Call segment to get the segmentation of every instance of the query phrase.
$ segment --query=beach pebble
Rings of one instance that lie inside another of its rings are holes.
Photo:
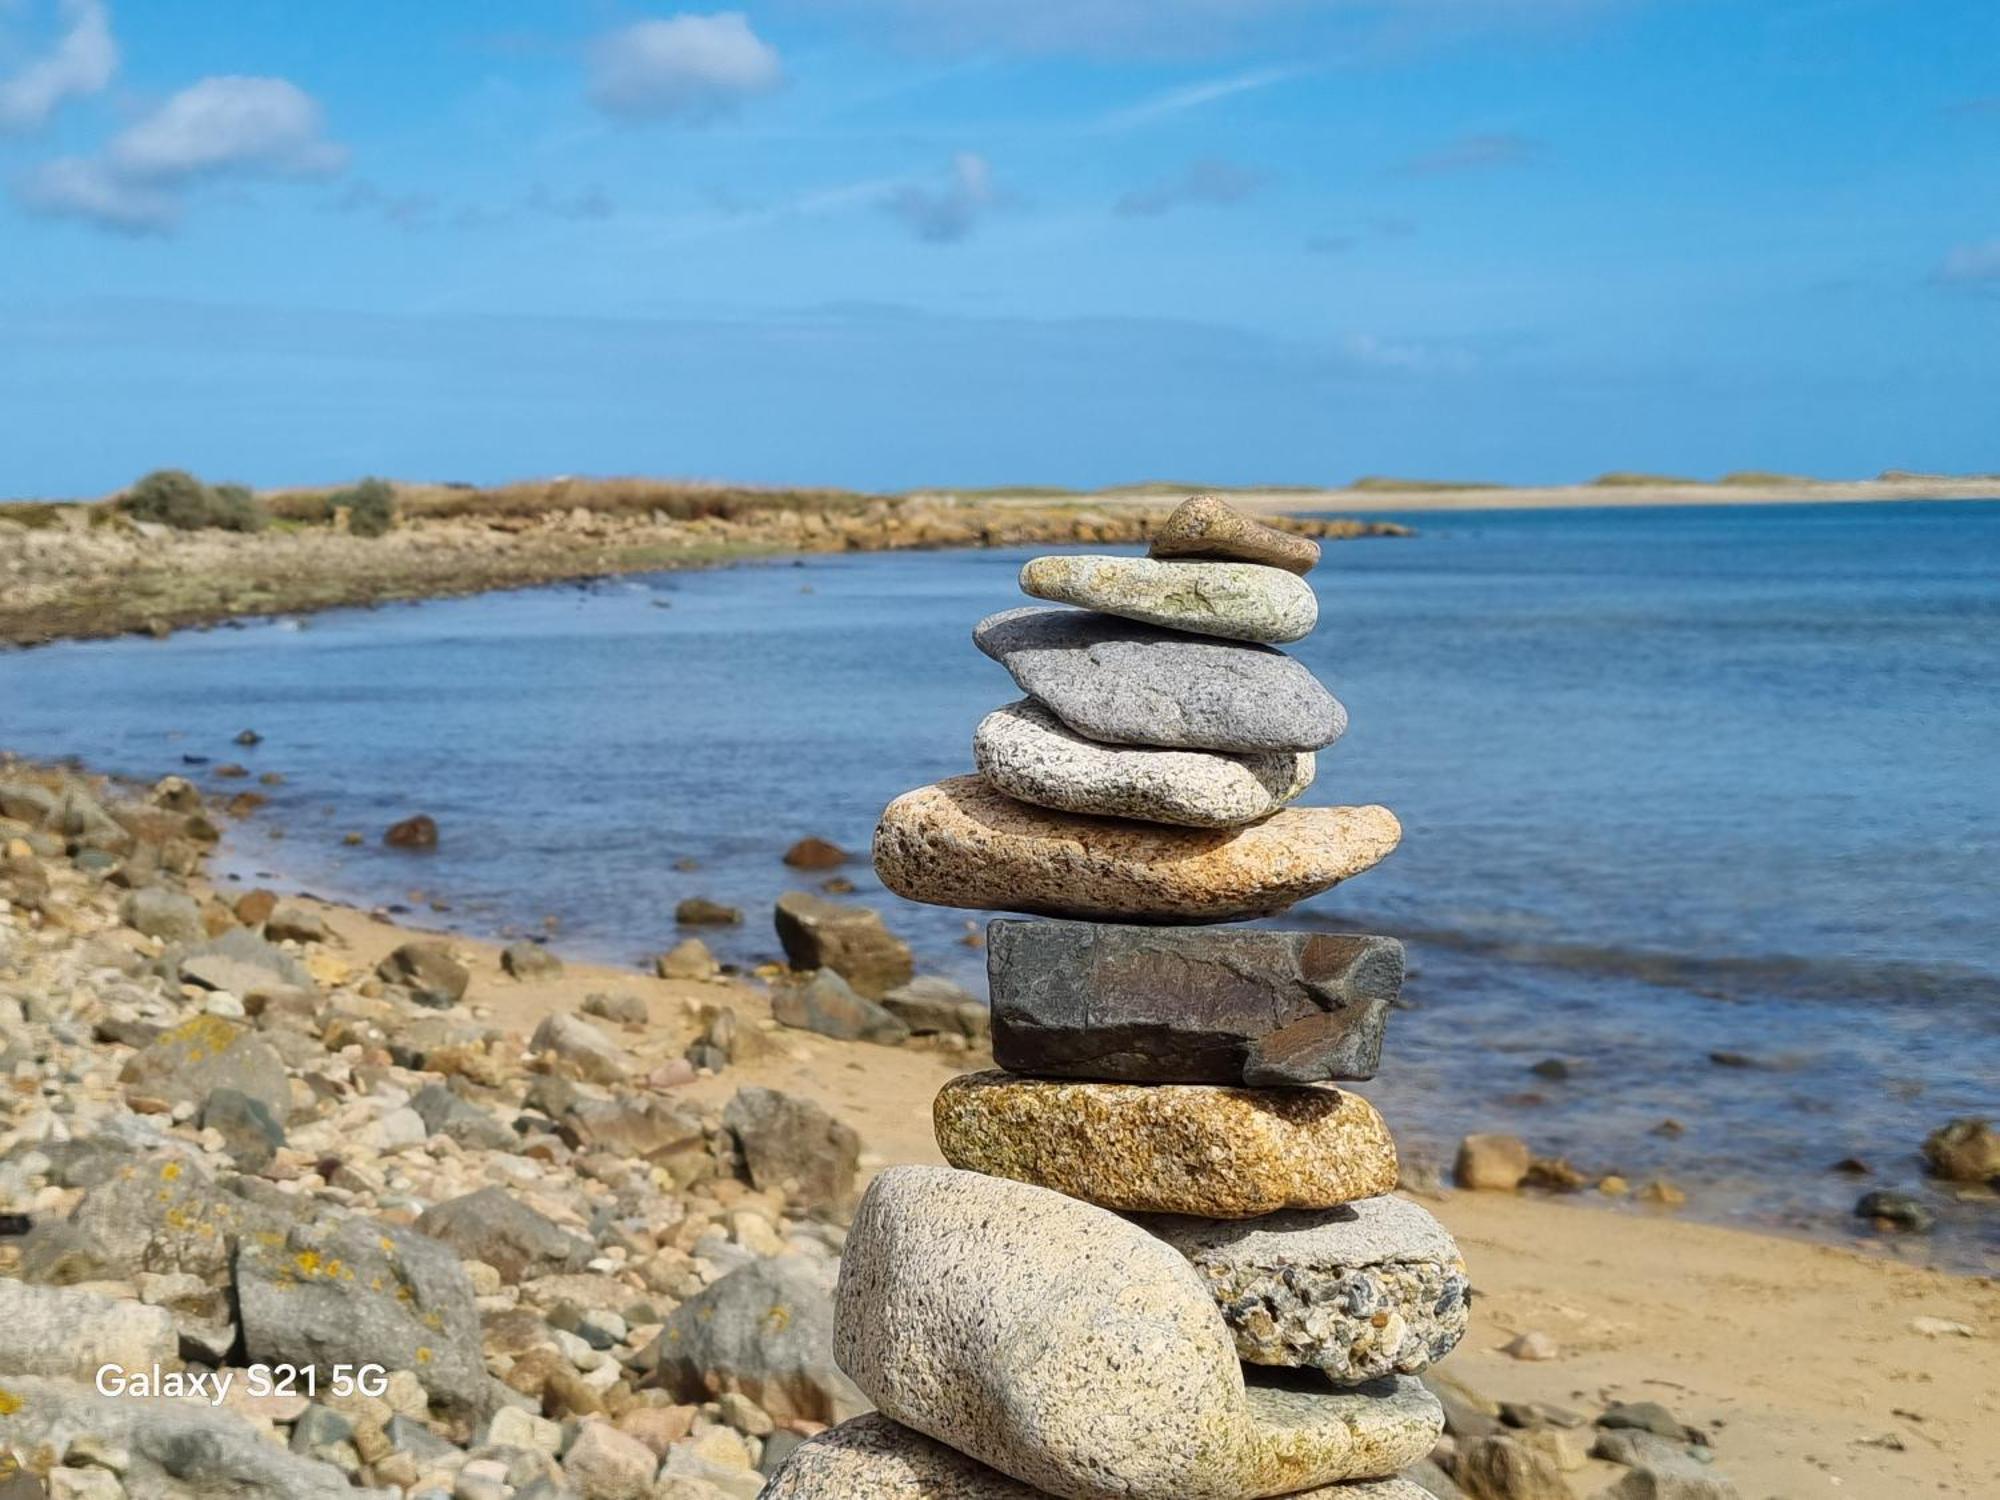
[[[1899,1232],[1926,1233],[1935,1227],[1936,1217],[1932,1209],[1920,1199],[1911,1194],[1891,1189],[1878,1189],[1863,1195],[1854,1207],[1856,1216],[1870,1221],[1878,1227]]]
[[[1279,1085],[1373,1078],[1388,1012],[1396,1001],[1404,970],[1403,946],[1392,938],[1246,929],[1233,931],[1059,921],[994,920],[986,932],[995,1060],[1004,1068],[1030,1074],[1132,1082]]]
[[[564,971],[561,959],[540,944],[524,939],[507,945],[500,955],[501,966],[514,979],[525,981],[554,979]]]
[[[1034,1184],[1112,1209],[1236,1220],[1253,1218],[1287,1208],[1328,1208],[1389,1192],[1397,1181],[1396,1149],[1386,1127],[1370,1103],[1355,1094],[1325,1086],[1267,1091],[1195,1085],[1146,1085],[1031,1079],[991,1069],[950,1079],[933,1100],[933,1117],[939,1149],[954,1166]]]
[[[791,968],[803,971],[826,969],[839,974],[860,994],[873,1000],[911,979],[914,971],[909,945],[887,931],[879,914],[867,908],[834,902],[806,892],[787,892],[777,900],[773,914],[776,932]]]
[[[1317,624],[1318,603],[1311,587],[1293,573],[1259,564],[1221,561],[1186,561],[1116,556],[1058,555],[1031,559],[1019,573],[1020,588],[1031,596],[1167,628],[1238,641],[1280,645],[1304,638]]]
[[[1560,1348],[1551,1336],[1538,1330],[1530,1330],[1519,1334],[1505,1345],[1502,1352],[1517,1360],[1528,1362],[1552,1361],[1560,1357]]]
[[[1268,526],[1250,518],[1214,496],[1202,495],[1189,498],[1176,508],[1152,537],[1149,552],[1154,558],[1210,558],[1268,565],[1301,575],[1310,572],[1320,560],[1321,548],[1317,541]]]
[[[907,1040],[909,1028],[895,1015],[876,1002],[856,993],[846,980],[829,968],[772,987],[771,1014],[780,1024],[847,1041],[865,1041],[895,1046]]]
[[[976,728],[973,745],[975,766],[994,787],[1019,800],[1062,811],[1202,828],[1232,828],[1272,814],[1301,795],[1313,782],[1316,758],[1308,752],[1283,751],[1242,754],[1105,745],[1078,735],[1041,704],[1026,698],[987,715]]]
[[[1097,919],[1206,924],[1275,914],[1375,865],[1395,848],[1402,830],[1394,815],[1381,806],[1287,809],[1262,822],[1234,831],[1190,830],[1054,813],[1007,798],[977,776],[964,776],[907,792],[885,809],[875,837],[874,866],[883,883],[902,897],[933,904]]]
[[[1023,691],[1041,702],[1078,733],[1104,743],[1243,752],[1321,750],[1346,730],[1346,711],[1300,662],[1270,647],[1206,639],[1087,611],[1025,607],[989,616],[974,628],[977,648],[1003,665]]]
[[[1247,1381],[1211,1296],[1182,1257],[1126,1220],[1057,1194],[979,1174],[924,1167],[894,1167],[877,1177],[858,1208],[845,1250],[836,1298],[835,1357],[883,1413],[1033,1487],[1079,1500],[1126,1500],[1137,1495],[1255,1496],[1294,1492],[1348,1478],[1386,1476],[1429,1451],[1443,1422],[1437,1402],[1416,1380],[1387,1380],[1354,1392]]]
[[[840,1424],[796,1446],[773,1474],[762,1500],[1041,1500],[1045,1492],[1023,1484],[877,1412]],[[1286,1500],[1433,1500],[1425,1489],[1399,1477],[1322,1487],[1292,1495]]]
[[[384,843],[391,847],[409,849],[426,849],[436,847],[439,837],[438,826],[433,818],[424,814],[418,814],[392,825],[384,834]]]
[[[1948,1181],[1968,1183],[1985,1183],[2000,1179],[2000,1136],[1984,1118],[1961,1117],[1932,1132],[1923,1143],[1923,1153],[1927,1167],[1933,1175]]]
[[[1471,1190],[1514,1192],[1527,1176],[1532,1160],[1528,1146],[1517,1137],[1501,1134],[1470,1134],[1462,1139],[1454,1166],[1454,1179],[1459,1187]]]
[[[1367,1198],[1332,1210],[1285,1212],[1233,1223],[1174,1217],[1141,1217],[1140,1226],[1188,1258],[1216,1300],[1242,1359],[1257,1364],[1316,1368],[1341,1385],[1422,1371],[1452,1351],[1467,1330],[1469,1288],[1465,1263],[1451,1237],[1429,1213],[1414,1203],[1387,1196]]]
[[[413,940],[400,945],[378,963],[375,974],[385,983],[401,987],[415,1003],[437,1009],[448,1009],[463,998],[470,984],[470,972],[452,956],[444,943]]]
[[[719,971],[719,965],[706,945],[699,938],[686,938],[656,958],[655,969],[658,976],[664,979],[705,980],[714,977]]]

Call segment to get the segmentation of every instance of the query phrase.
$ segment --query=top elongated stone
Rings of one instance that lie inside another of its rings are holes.
[[[1268,565],[1301,575],[1310,572],[1320,560],[1321,548],[1313,539],[1281,531],[1256,521],[1213,496],[1203,495],[1189,498],[1176,508],[1152,539],[1149,553],[1156,558],[1213,558]]]
[[[1244,752],[1318,750],[1334,742],[1346,730],[1346,711],[1303,665],[1277,649],[1253,644],[1210,640],[1094,612],[1026,607],[991,615],[974,628],[977,648],[1003,665],[1019,685],[1078,733],[1103,743]]]
[[[1252,1500],[1346,1480],[1387,1476],[1428,1452],[1443,1422],[1437,1401],[1414,1380],[1384,1381],[1356,1393],[1247,1378],[1210,1291],[1181,1254],[1114,1214],[1036,1187],[969,1172],[905,1165],[882,1172],[863,1197],[847,1240],[835,1302],[835,1359],[883,1414],[1037,1490],[1074,1500]]]
[[[1402,945],[1387,937],[1253,930],[1173,929],[1088,922],[997,919],[989,924],[987,948],[995,1061],[1006,1070],[1036,1075],[1138,1082],[1278,1086],[1373,1078],[1379,1060],[1384,1025],[1405,973]]]
[[[1087,555],[1052,555],[1029,560],[1020,571],[1020,588],[1032,596],[1173,629],[1233,640],[1275,644],[1295,641],[1312,632],[1319,612],[1314,591],[1297,575],[1259,564]]]

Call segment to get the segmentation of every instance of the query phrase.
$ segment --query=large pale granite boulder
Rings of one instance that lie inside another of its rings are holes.
[[[1080,734],[1106,743],[1245,752],[1322,749],[1337,739],[1346,728],[1346,711],[1300,662],[1268,646],[1208,639],[1089,611],[1029,606],[995,614],[976,625],[973,640],[980,650],[1005,666],[1022,690],[1043,703]]]
[[[1211,558],[1269,565],[1302,575],[1311,571],[1320,559],[1321,546],[1313,539],[1281,531],[1251,519],[1214,496],[1193,496],[1175,509],[1152,538],[1149,553],[1156,558]]]
[[[763,1492],[761,1500],[1037,1500],[1044,1494],[877,1413],[860,1416],[815,1436],[794,1450]],[[1322,1487],[1297,1495],[1291,1500],[1433,1500],[1428,1492],[1404,1479],[1385,1479]]]
[[[92,1380],[100,1368],[113,1365],[133,1371],[178,1370],[181,1366],[178,1337],[172,1315],[165,1309],[69,1287],[30,1286],[12,1278],[0,1278],[0,1376],[31,1375]]]
[[[988,714],[974,731],[975,766],[991,785],[1015,799],[1061,811],[1201,828],[1232,828],[1266,817],[1293,801],[1313,783],[1316,761],[1310,752],[1283,751],[1245,754],[1104,745],[1081,736],[1035,700],[1024,699]]]
[[[1208,929],[1002,918],[987,925],[987,957],[995,1062],[1011,1071],[1036,1075],[1153,1083],[1206,1083],[1279,1086],[1374,1077],[1387,1016],[1399,993],[1405,965],[1402,944],[1388,937],[1252,929]]]
[[[1294,573],[1258,564],[1226,561],[1191,561],[1117,556],[1057,555],[1032,559],[1021,568],[1020,588],[1031,596],[1169,628],[1232,640],[1274,644],[1296,641],[1310,633],[1317,622],[1318,608],[1313,589]]]
[[[928,1167],[895,1167],[880,1175],[862,1200],[844,1252],[836,1299],[835,1358],[884,1414],[1024,1483],[1071,1500],[1250,1500],[1352,1479],[1386,1476],[1428,1452],[1443,1425],[1439,1403],[1414,1380],[1385,1381],[1361,1391],[1334,1391],[1322,1383],[1249,1383],[1216,1306],[1185,1258],[1124,1219],[1054,1193],[981,1175]]]
[[[882,882],[903,897],[932,904],[1116,921],[1210,923],[1273,915],[1375,865],[1396,847],[1402,830],[1393,813],[1381,806],[1287,809],[1262,822],[1234,830],[1196,830],[1055,813],[1007,798],[978,776],[961,776],[905,793],[885,809],[874,839],[874,863]]]
[[[1467,1328],[1469,1287],[1464,1260],[1446,1230],[1424,1208],[1400,1198],[1378,1196],[1326,1211],[1284,1211],[1265,1218],[1231,1223],[1179,1217],[1142,1216],[1140,1225],[1186,1256],[1212,1291],[1242,1358],[1255,1364],[1316,1367],[1341,1384],[1420,1372],[1455,1348]]]
[[[1034,1184],[1105,1207],[1140,1213],[1169,1213],[1225,1219],[1251,1219],[1286,1208],[1328,1208],[1389,1192],[1397,1183],[1397,1151],[1383,1120],[1365,1098],[1330,1087],[1256,1090],[1196,1085],[1145,1085],[1030,1079],[995,1070],[954,1077],[937,1094],[932,1108],[939,1148],[954,1166]]]

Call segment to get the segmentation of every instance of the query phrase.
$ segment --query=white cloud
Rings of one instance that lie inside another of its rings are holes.
[[[905,184],[889,195],[884,205],[920,239],[932,243],[953,243],[964,239],[972,232],[981,217],[1000,201],[993,182],[990,164],[984,157],[967,151],[955,154],[943,181],[935,185]]]
[[[113,138],[98,156],[69,156],[45,163],[16,184],[16,195],[26,206],[48,215],[79,218],[123,233],[165,233],[179,224],[189,190],[200,181],[220,177],[325,177],[344,170],[348,152],[325,137],[322,111],[316,100],[288,81],[276,78],[222,76],[203,79],[174,95]]]
[[[701,124],[730,113],[749,98],[772,92],[783,80],[779,54],[753,32],[744,13],[731,11],[710,15],[688,14],[639,22],[599,37],[589,48],[589,98],[605,113],[631,120],[666,119]]]
[[[1936,272],[1936,279],[1947,284],[1965,285],[2000,284],[2000,238],[1983,242],[1960,245],[1950,250]]]
[[[1251,197],[1265,183],[1262,173],[1218,158],[1194,161],[1169,179],[1123,194],[1114,205],[1114,212],[1123,217],[1157,217],[1180,207],[1201,204],[1230,207]]]
[[[43,124],[66,99],[97,93],[108,86],[118,66],[118,50],[111,31],[109,14],[101,0],[61,0],[56,10],[63,27],[50,48],[0,80],[0,131],[33,129]]]
[[[1292,66],[1255,70],[1177,88],[1105,117],[1100,128],[1111,131],[1131,129],[1240,94],[1262,89],[1299,76],[1304,70]]]
[[[140,181],[169,181],[228,171],[287,176],[321,176],[335,174],[346,165],[347,151],[325,139],[322,109],[312,97],[285,79],[220,75],[204,79],[178,93],[113,139],[105,156],[118,175]]]

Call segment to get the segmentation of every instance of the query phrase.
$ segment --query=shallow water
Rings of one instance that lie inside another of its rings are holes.
[[[1354,720],[1307,801],[1388,803],[1406,822],[1405,846],[1383,867],[1301,908],[1290,920],[1392,932],[1411,944],[1410,1010],[1393,1021],[1383,1077],[1368,1088],[1409,1146],[1446,1145],[1465,1129],[1511,1129],[1587,1168],[1667,1176],[1693,1191],[1692,1212],[1850,1234],[1849,1206],[1865,1185],[1923,1186],[1915,1147],[1949,1116],[2000,1106],[2000,503],[1442,515],[1418,518],[1418,538],[1338,544],[1317,575],[1323,624],[1296,652],[1344,699]],[[707,938],[728,959],[776,951],[764,914],[790,880],[777,854],[808,832],[862,851],[882,803],[911,785],[968,769],[971,727],[1013,688],[968,640],[980,615],[1014,605],[1019,552],[847,556],[325,615],[312,620],[0,655],[0,744],[32,755],[78,754],[98,768],[155,775],[187,753],[286,773],[270,814],[233,844],[239,871],[371,903],[439,896],[452,910],[423,917],[484,935],[560,918],[559,949],[632,962],[672,942],[674,902],[699,893],[746,907],[750,925]],[[980,957],[957,941],[974,918],[887,897],[861,864],[846,871],[918,949],[920,964],[978,985]],[[1959,1264],[1994,1255],[2000,1209],[1949,1204],[1935,1249]],[[387,822],[423,809],[445,830],[435,853],[395,854],[375,842]],[[1825,1169],[1852,1154],[1876,1169],[1862,1182]],[[1551,1056],[1572,1065],[1567,1082],[1528,1072]],[[254,751],[230,743],[247,725],[268,736]],[[1743,1053],[1754,1067],[1715,1065],[1713,1052]]]

